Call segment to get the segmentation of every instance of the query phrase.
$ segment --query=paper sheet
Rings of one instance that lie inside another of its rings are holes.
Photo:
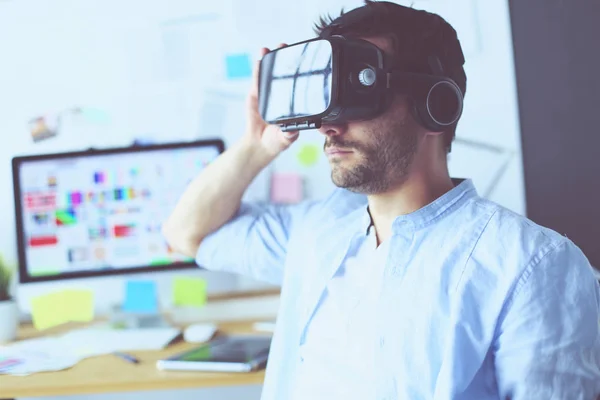
[[[46,338],[34,339],[21,341],[8,346],[0,347],[0,358],[8,358],[19,361],[14,366],[0,370],[0,374],[18,375],[23,376],[38,372],[57,371],[67,369],[78,363],[82,358],[71,354],[68,350],[66,342],[60,343],[56,338],[48,337]]]
[[[165,347],[180,334],[180,330],[172,327],[160,328],[128,329],[120,330],[111,328],[107,325],[99,325],[88,328],[74,330],[63,335],[21,341],[5,346],[0,346],[0,374],[21,375],[27,375],[39,372],[57,371],[69,368],[86,358],[122,351],[157,350]]]

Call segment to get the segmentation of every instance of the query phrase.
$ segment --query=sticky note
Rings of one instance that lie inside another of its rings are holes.
[[[93,292],[88,290],[78,290],[72,289],[68,290],[59,291],[35,297],[31,301],[31,310],[34,327],[39,330],[44,330],[70,322],[88,322],[94,319],[94,301]]]
[[[247,54],[231,54],[226,56],[226,70],[227,78],[229,79],[248,78],[252,76],[252,68],[250,56]]]
[[[31,307],[32,321],[35,328],[39,330],[45,330],[65,323],[70,322],[70,314],[68,309],[64,292],[56,292],[35,297],[31,301]]]
[[[63,295],[69,311],[71,321],[80,322],[88,322],[94,319],[94,301],[93,292],[88,290],[66,290]]]
[[[154,281],[129,281],[126,283],[125,294],[125,298],[122,309],[127,312],[138,313],[156,313],[158,309],[157,289]]]
[[[109,122],[110,120],[108,113],[102,110],[93,108],[82,108],[81,111],[82,116],[90,123],[95,123],[104,124]]]
[[[297,158],[299,163],[303,166],[308,167],[315,165],[317,162],[321,151],[320,147],[314,144],[304,144],[300,149],[297,154]]]
[[[192,306],[201,307],[206,303],[207,295],[207,284],[206,280],[198,278],[176,278],[173,283],[173,287],[174,305],[179,306]]]
[[[301,175],[293,173],[273,173],[271,180],[271,191],[270,198],[272,203],[291,204],[300,202],[303,198],[303,180]]]

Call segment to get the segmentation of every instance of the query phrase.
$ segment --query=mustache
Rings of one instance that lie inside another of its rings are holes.
[[[337,147],[347,149],[359,150],[362,148],[361,144],[355,142],[339,140],[338,138],[328,138],[324,143],[323,150],[325,150],[331,147]]]

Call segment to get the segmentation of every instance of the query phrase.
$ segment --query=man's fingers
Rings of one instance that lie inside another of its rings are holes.
[[[299,136],[299,131],[289,131],[287,132],[283,132],[284,137],[290,142],[294,142]]]
[[[259,52],[259,60],[256,61],[253,71],[252,77],[253,83],[251,89],[251,93],[250,91],[251,96],[256,97],[258,96],[259,88],[258,90],[259,79],[260,63],[262,59],[270,50],[266,47],[262,47]],[[287,43],[280,43],[278,47],[279,48],[287,47]]]
[[[254,96],[258,96],[258,81],[259,81],[258,77],[260,68],[260,64],[262,57],[268,53],[269,49],[264,47],[262,48],[261,48],[259,53],[260,57],[255,63],[255,65],[253,71],[253,79],[252,77],[253,82],[251,90],[251,94]]]

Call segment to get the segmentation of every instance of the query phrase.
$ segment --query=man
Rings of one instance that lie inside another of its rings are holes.
[[[569,239],[479,197],[471,181],[450,179],[446,159],[455,127],[439,132],[426,129],[413,110],[413,98],[398,93],[385,112],[373,119],[321,126],[333,182],[339,187],[328,199],[291,206],[263,206],[241,203],[242,195],[255,176],[298,138],[298,133],[283,133],[278,127],[266,124],[258,114],[256,82],[249,96],[246,134],[192,182],[162,229],[171,246],[211,269],[239,273],[282,285],[281,302],[263,392],[263,399],[579,399],[592,399],[600,394],[600,290],[586,257]],[[435,54],[448,63],[443,68],[465,93],[466,80],[461,62],[453,65],[447,54],[461,49],[454,30],[439,16],[389,3],[368,1],[363,8],[344,14],[334,22],[322,20],[317,32],[366,39],[397,61],[396,65],[427,73],[427,55]]]

